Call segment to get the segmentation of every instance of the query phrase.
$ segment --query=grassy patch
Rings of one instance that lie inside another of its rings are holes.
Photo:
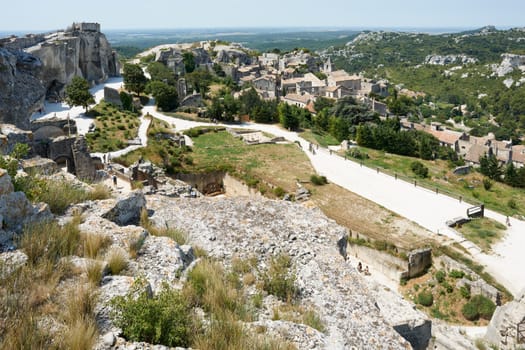
[[[181,147],[173,141],[168,136],[173,134],[172,127],[165,122],[153,117],[148,130],[148,146],[126,154],[120,157],[114,159],[114,161],[122,164],[128,166],[136,162],[140,159],[148,160],[167,171],[168,175],[183,170],[183,164],[187,163],[190,158],[190,149],[187,147]]]
[[[306,155],[294,144],[247,145],[224,131],[204,134],[194,139],[193,156],[193,166],[186,167],[187,171],[202,172],[217,170],[226,170],[232,175],[244,181],[247,185],[258,188],[266,193],[270,198],[274,196],[272,191],[268,191],[267,184],[282,188],[286,192],[295,192],[297,179],[307,180],[314,171]]]
[[[114,151],[126,147],[126,141],[136,138],[138,134],[138,130],[140,123],[138,114],[128,111],[119,109],[119,108],[104,101],[102,101],[88,113],[95,118],[95,130],[87,134],[86,137],[92,152],[103,152]]]
[[[339,145],[340,143],[337,139],[330,134],[326,133],[321,134],[312,132],[313,131],[308,130],[303,132],[299,134],[299,136],[313,144],[319,145],[323,147],[327,147],[333,145]]]
[[[504,225],[494,220],[487,218],[477,218],[465,224],[460,227],[456,228],[463,236],[474,243],[485,251],[491,251],[491,246],[502,238],[507,227]]]

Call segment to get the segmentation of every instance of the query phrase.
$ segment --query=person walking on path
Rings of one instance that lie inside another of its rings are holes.
[[[117,187],[117,176],[115,175],[113,175],[112,178],[114,186]]]

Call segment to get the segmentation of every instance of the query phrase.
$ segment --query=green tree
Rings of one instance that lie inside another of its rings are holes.
[[[184,52],[183,55],[183,60],[185,68],[186,73],[193,73],[196,67],[195,60],[195,58],[192,52]]]
[[[519,179],[517,170],[512,162],[511,162],[506,166],[504,174],[504,182],[509,185],[515,187],[519,187]]]
[[[319,97],[315,100],[314,104],[314,108],[317,113],[318,113],[325,109],[326,108],[331,108],[335,105],[334,100],[327,98],[323,97]]]
[[[146,84],[148,80],[139,64],[125,64],[123,70],[123,75],[124,84],[127,90],[137,93],[139,96],[145,90]]]
[[[147,70],[150,75],[152,80],[160,81],[170,85],[175,86],[176,84],[176,78],[174,72],[162,63],[158,62],[152,62],[147,65]]]
[[[489,154],[485,154],[479,159],[480,165],[480,172],[484,175],[488,177],[493,180],[500,181],[502,174],[502,170],[498,160],[493,154],[487,155]]]
[[[279,120],[282,126],[287,129],[294,130],[298,128],[300,123],[299,119],[297,115],[294,111],[292,107],[286,103],[281,103],[278,107]]]
[[[145,91],[151,94],[155,99],[157,107],[165,111],[170,111],[175,109],[179,106],[178,100],[178,96],[176,88],[163,82],[159,81],[150,81],[147,85]]]
[[[84,107],[87,113],[89,105],[95,102],[94,98],[89,91],[89,85],[87,81],[81,77],[77,76],[72,79],[71,83],[67,86],[65,90],[66,96],[66,102],[71,106],[80,106]]]

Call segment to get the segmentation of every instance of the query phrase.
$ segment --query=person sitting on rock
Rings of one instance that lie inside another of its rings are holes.
[[[362,264],[360,261],[357,266],[357,268],[358,272],[362,272]]]
[[[369,268],[370,267],[366,266],[364,272],[365,275],[370,275]]]

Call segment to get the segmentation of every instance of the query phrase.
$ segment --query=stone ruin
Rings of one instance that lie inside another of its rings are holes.
[[[10,154],[17,143],[26,144],[31,145],[31,151],[30,156],[37,156],[49,159],[56,163],[60,167],[66,167],[69,172],[75,174],[82,180],[93,181],[96,177],[96,167],[94,161],[91,157],[86,139],[79,135],[69,136],[65,133],[76,132],[76,126],[74,121],[53,119],[32,123],[32,128],[34,132],[19,129],[13,125],[7,124],[0,124],[0,154]],[[41,170],[50,171],[52,167],[47,164]],[[35,170],[39,167],[35,163],[29,166]]]
[[[487,332],[484,339],[491,344],[495,345],[499,349],[504,350],[521,348],[525,346],[525,292],[524,290],[518,298],[502,306],[497,307],[488,327],[487,328]]]

